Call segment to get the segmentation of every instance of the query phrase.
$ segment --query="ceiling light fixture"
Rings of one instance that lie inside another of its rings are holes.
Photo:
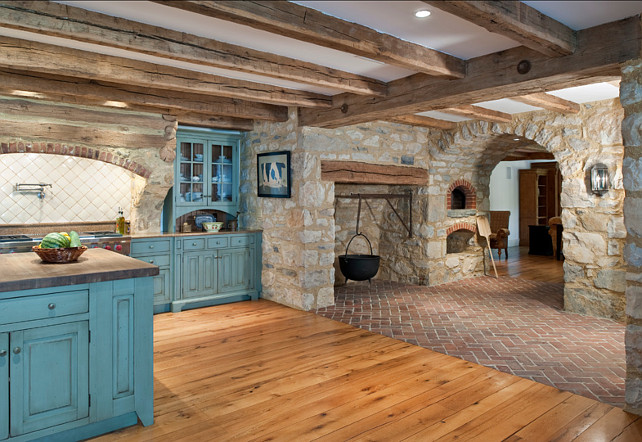
[[[415,16],[418,18],[425,18],[431,15],[431,11],[430,11],[426,9],[420,9],[415,12]]]

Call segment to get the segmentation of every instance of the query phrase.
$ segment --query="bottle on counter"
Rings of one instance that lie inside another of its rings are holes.
[[[125,233],[125,220],[122,208],[119,207],[118,216],[116,220],[116,233],[118,233],[124,235]]]

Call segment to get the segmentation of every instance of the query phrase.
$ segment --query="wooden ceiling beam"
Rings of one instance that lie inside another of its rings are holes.
[[[550,58],[523,47],[519,47],[475,58],[468,61],[468,73],[466,78],[450,80],[434,78],[419,74],[390,82],[388,96],[363,98],[350,94],[341,94],[333,97],[333,106],[328,109],[299,109],[299,124],[303,126],[337,127],[377,120],[386,120],[392,117],[458,106],[465,104],[549,91],[567,87],[576,86],[611,80],[621,75],[620,67],[626,61],[638,58],[642,48],[640,21],[639,15],[578,32],[578,48],[575,53],[564,57]],[[517,71],[517,65],[526,65],[527,60],[529,67],[528,72],[522,74]]]
[[[218,76],[205,73],[101,54],[8,37],[0,37],[0,67],[4,68],[39,72],[70,77],[83,78],[142,87],[153,86],[160,89],[226,97],[272,104],[308,107],[320,106],[327,107],[331,105],[330,97],[318,94]]]
[[[111,84],[100,84],[91,80],[62,77],[47,77],[29,72],[0,69],[0,92],[6,95],[17,96],[30,96],[34,93],[40,94],[42,99],[63,101],[67,103],[97,105],[117,108],[121,102],[128,108],[134,110],[168,113],[192,113],[223,117],[281,122],[288,120],[287,107],[246,101],[222,97],[217,97],[143,87]]]
[[[187,113],[180,112],[171,114],[177,118],[179,124],[200,127],[245,131],[250,131],[254,129],[254,122],[251,120],[229,117],[223,117],[194,113]]]
[[[282,56],[275,55],[172,30],[107,15],[59,3],[36,1],[0,2],[0,26],[132,51],[140,53],[212,67],[228,69],[336,89],[340,91],[366,95],[385,95],[386,84],[374,79]]]
[[[518,161],[541,160],[543,159],[548,160],[555,160],[554,154],[547,152],[523,152],[515,151],[504,158],[500,161]]]
[[[486,29],[491,32],[499,34],[518,42],[522,45],[548,56],[554,57],[572,54],[576,48],[576,36],[574,30],[520,1],[433,1],[424,2],[436,8],[464,19]]]
[[[406,116],[393,117],[387,120],[387,121],[415,126],[432,128],[436,128],[444,130],[451,130],[456,128],[456,123],[449,121],[437,119],[425,116],[417,115],[404,115]]]
[[[509,99],[533,106],[542,108],[553,111],[564,113],[579,113],[580,109],[580,105],[577,103],[563,99],[553,95],[545,93],[534,93],[536,94],[531,94],[513,97]]]
[[[504,123],[512,121],[512,115],[510,114],[485,108],[479,106],[469,105],[463,105],[458,107],[442,109],[440,111],[456,115],[468,117],[484,121]]]
[[[330,16],[313,9],[304,7],[288,1],[216,1],[186,0],[184,1],[156,1],[156,3],[177,8],[206,16],[229,21],[295,39],[368,58],[430,75],[452,78],[463,78],[465,74],[465,62],[458,58],[379,32],[367,27]]]

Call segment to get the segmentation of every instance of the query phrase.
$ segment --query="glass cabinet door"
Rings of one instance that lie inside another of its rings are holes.
[[[210,200],[213,202],[232,202],[234,197],[233,190],[234,175],[233,177],[234,165],[234,145],[223,143],[211,143],[211,183]]]
[[[207,178],[204,176],[205,144],[197,142],[180,142],[179,175],[178,179],[180,184],[179,199],[181,203],[186,202],[203,203],[204,181]]]

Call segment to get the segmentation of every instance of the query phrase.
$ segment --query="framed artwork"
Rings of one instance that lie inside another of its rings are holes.
[[[258,191],[258,197],[291,198],[290,151],[281,151],[279,152],[274,152],[258,154],[257,159]]]

